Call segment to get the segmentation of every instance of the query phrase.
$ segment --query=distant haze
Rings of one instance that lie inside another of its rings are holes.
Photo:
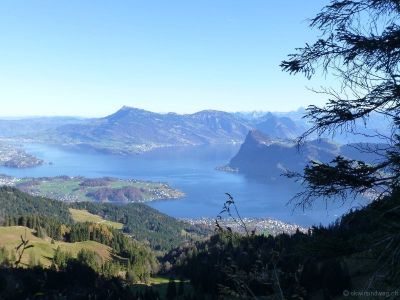
[[[0,120],[19,120],[39,118],[73,118],[82,119],[94,117],[97,118],[107,117],[115,112],[115,110],[111,110],[104,114],[98,115],[94,115],[89,112],[87,114],[83,114],[83,112],[79,112],[73,115],[57,114],[26,114],[5,115],[0,114]],[[291,114],[303,116],[304,112],[304,107],[300,107],[294,110],[284,111],[254,110],[243,110],[239,111],[229,110],[226,111],[222,110],[215,110],[218,111],[239,114],[246,119],[247,118],[256,118],[264,115],[268,113],[285,114],[283,115]],[[205,108],[191,112],[185,113],[186,112],[168,111],[154,111],[145,109],[141,107],[136,107],[125,105],[117,109],[129,108],[143,110],[150,112],[161,114],[169,114],[169,113],[182,115],[204,111],[213,111],[213,109],[205,107]]]
[[[213,0],[197,1],[160,0],[144,1],[89,1],[73,0],[45,1],[28,0],[24,1],[4,1],[0,8],[0,35],[3,43],[0,49],[0,116],[104,116],[126,105],[156,112],[191,113],[205,109],[229,111],[288,111],[313,103],[323,103],[321,97],[307,90],[306,86],[317,87],[328,82],[321,78],[310,82],[300,76],[291,76],[281,71],[279,65],[295,48],[317,39],[316,33],[309,29],[306,20],[316,14],[329,0],[301,1],[285,0],[272,2],[263,0],[247,1]]]

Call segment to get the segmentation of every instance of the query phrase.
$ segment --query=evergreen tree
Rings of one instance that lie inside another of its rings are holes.
[[[10,256],[9,252],[5,247],[1,247],[0,250],[0,266],[8,266],[10,263]]]
[[[40,226],[38,226],[36,230],[37,237],[42,238],[42,239],[46,238],[47,234],[46,236],[46,232],[44,228]]]
[[[349,195],[356,196],[370,191],[381,196],[398,188],[400,176],[400,140],[399,136],[400,114],[400,44],[399,40],[400,30],[400,3],[396,0],[334,0],[312,19],[310,25],[321,33],[321,37],[314,43],[298,49],[297,53],[291,55],[281,65],[284,70],[294,74],[302,73],[309,79],[318,72],[335,75],[334,79],[342,84],[340,89],[325,88],[321,92],[327,96],[327,104],[321,107],[312,105],[308,107],[306,116],[314,125],[300,138],[300,142],[315,133],[319,135],[343,132],[366,135],[360,128],[359,123],[367,125],[369,118],[374,115],[382,116],[391,122],[391,135],[376,131],[375,138],[380,138],[382,145],[374,146],[367,144],[358,146],[364,152],[376,154],[380,159],[374,164],[369,164],[359,160],[352,160],[339,156],[329,164],[313,161],[305,169],[303,174],[289,174],[303,179],[308,189],[295,197],[302,208],[312,205],[314,200],[322,197],[326,199],[340,196],[345,202]]]
[[[184,294],[184,286],[185,284],[183,279],[181,277],[178,285],[178,294],[179,296],[183,296]]]
[[[58,246],[53,256],[53,260],[52,261],[57,270],[64,269],[67,267],[68,261],[72,259],[72,255],[68,253],[61,250],[60,246]]]
[[[177,296],[176,285],[175,281],[171,278],[170,277],[168,284],[166,294],[166,298],[167,300],[171,300],[176,299]]]
[[[10,252],[9,256],[10,258],[10,263],[15,263],[16,261],[16,254],[15,249],[12,249]]]
[[[84,265],[86,265],[93,269],[94,271],[99,272],[102,264],[102,259],[96,252],[89,250],[85,249],[81,249],[78,253],[77,258],[78,262]]]
[[[40,265],[40,259],[39,259],[34,251],[31,251],[29,254],[29,267],[35,267]]]

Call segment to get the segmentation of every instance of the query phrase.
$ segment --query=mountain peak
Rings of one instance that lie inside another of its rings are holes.
[[[152,112],[137,108],[123,105],[124,106],[114,113],[110,115],[105,117],[105,119],[112,120],[117,120],[142,116],[146,116],[155,114],[157,113],[152,113]]]
[[[230,113],[222,111],[210,109],[206,109],[208,110],[202,110],[192,114],[192,115],[196,116],[203,115],[211,116],[210,115],[216,116],[221,115],[231,115]]]
[[[134,107],[125,105],[121,107],[116,113],[124,111],[126,112],[127,111],[141,111],[145,112],[146,110],[141,109]]]
[[[262,144],[266,145],[271,144],[272,141],[271,138],[264,134],[260,131],[256,129],[253,129],[249,131],[245,139],[245,144],[255,144],[259,145]]]

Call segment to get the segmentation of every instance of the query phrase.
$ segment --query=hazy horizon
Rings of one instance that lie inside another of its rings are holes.
[[[303,46],[306,41],[315,40],[319,37],[309,28],[306,19],[313,17],[328,0],[301,2],[287,0],[271,3],[257,0],[253,2],[211,1],[194,2],[190,1],[120,1],[111,3],[107,1],[85,2],[74,0],[64,1],[38,1],[28,0],[21,6],[19,1],[7,1],[0,6],[0,31],[2,38],[2,46],[0,50],[0,98],[3,105],[0,116],[71,116],[100,117],[117,110],[124,105],[142,108],[151,111],[164,112],[191,113],[205,109],[229,111],[290,111],[309,104],[320,104],[325,100],[305,88],[310,84],[302,75],[295,77],[281,71],[279,64],[297,47]],[[317,78],[310,83],[311,87],[331,83],[323,78]]]
[[[219,110],[207,108],[201,109],[197,111],[190,113],[182,113],[171,111],[156,111],[148,110],[143,108],[130,106],[128,105],[124,105],[116,110],[109,112],[108,114],[96,116],[84,115],[52,115],[0,115],[0,120],[7,120],[33,118],[83,118],[81,119],[88,118],[100,118],[105,117],[111,115],[124,108],[129,108],[142,110],[160,114],[165,114],[174,113],[180,115],[184,115],[197,113],[203,111],[218,111],[230,113],[234,114],[235,113],[276,113],[274,114],[285,113],[296,112],[305,108],[302,106],[292,110],[283,111],[261,110],[245,110],[239,111]]]

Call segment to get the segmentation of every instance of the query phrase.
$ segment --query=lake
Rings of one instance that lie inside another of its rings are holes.
[[[226,198],[225,193],[229,192],[235,199],[240,212],[243,217],[271,218],[306,226],[314,224],[328,224],[350,209],[349,205],[330,205],[327,210],[325,205],[321,203],[308,211],[293,210],[293,205],[288,205],[288,201],[302,188],[291,180],[281,177],[274,180],[266,180],[251,178],[238,174],[218,171],[214,168],[225,164],[238,152],[239,145],[233,146],[211,146],[168,148],[137,155],[124,155],[108,154],[79,149],[69,149],[39,144],[25,145],[25,151],[54,164],[47,164],[35,168],[23,169],[13,169],[0,167],[0,173],[18,177],[56,176],[61,175],[95,177],[109,176],[126,179],[130,178],[162,182],[166,182],[173,187],[181,190],[187,194],[185,198],[174,200],[165,200],[148,203],[151,207],[174,217],[183,218],[215,217],[220,211]],[[356,201],[352,206],[361,205]]]

